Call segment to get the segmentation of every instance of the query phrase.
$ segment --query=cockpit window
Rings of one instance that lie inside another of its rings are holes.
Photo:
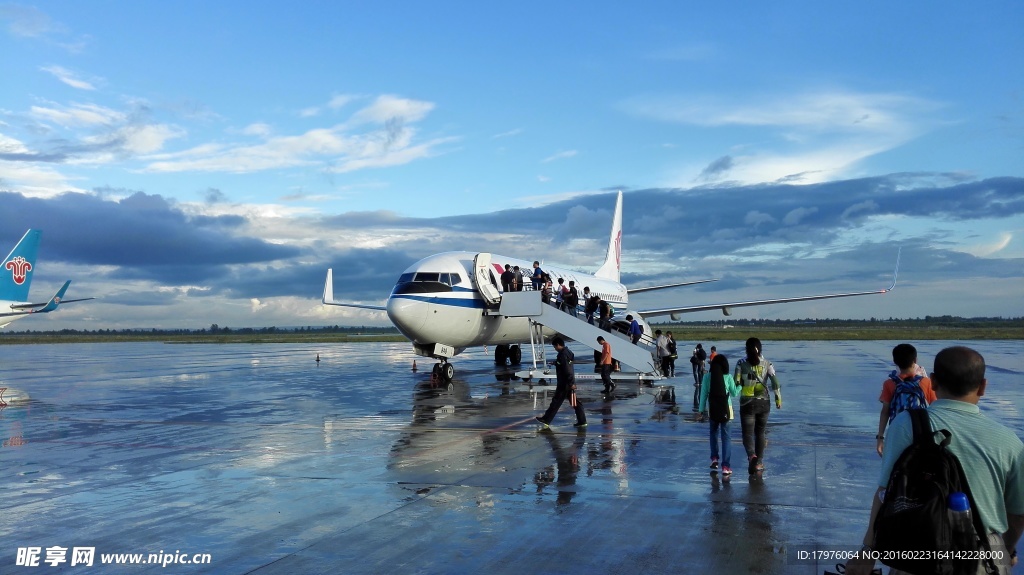
[[[444,284],[450,286],[456,285],[463,282],[463,278],[459,273],[419,272],[409,272],[401,275],[396,284],[397,285],[413,282],[435,282]]]

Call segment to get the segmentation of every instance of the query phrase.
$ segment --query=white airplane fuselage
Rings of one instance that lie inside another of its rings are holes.
[[[487,304],[473,282],[475,252],[447,252],[426,257],[406,269],[387,300],[386,309],[389,318],[402,333],[417,345],[441,343],[461,350],[473,346],[523,343],[530,341],[529,321],[525,318],[511,318],[486,314]],[[582,304],[584,287],[611,304],[616,311],[616,317],[621,318],[628,305],[627,289],[619,282],[568,269],[541,265],[544,272],[550,275],[556,288],[558,278],[564,279],[565,285],[574,280]],[[500,284],[500,276],[506,264],[520,267],[524,276],[524,289],[531,289],[532,262],[504,256],[491,254],[492,277]]]

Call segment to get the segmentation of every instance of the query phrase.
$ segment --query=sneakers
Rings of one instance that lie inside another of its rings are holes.
[[[726,466],[722,467],[722,472],[724,476],[732,475],[732,471],[730,467]]]
[[[710,465],[710,469],[718,469],[719,467],[719,462],[717,458],[713,458]]]
[[[573,427],[578,428],[583,428],[587,427],[587,423],[585,422],[578,422],[574,424],[573,423]]]
[[[538,422],[542,424],[542,425],[549,426],[549,422],[545,421],[542,416],[536,416],[535,418]]]
[[[750,456],[748,464],[748,474],[754,474],[757,472],[759,463],[757,456]]]

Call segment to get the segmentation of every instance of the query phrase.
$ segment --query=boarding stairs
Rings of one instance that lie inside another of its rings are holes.
[[[596,340],[598,336],[602,336],[611,343],[614,357],[622,364],[631,368],[646,379],[658,376],[658,365],[650,350],[633,344],[620,334],[607,332],[589,323],[582,319],[541,301],[541,293],[536,291],[505,292],[501,297],[498,309],[489,313],[508,317],[525,317],[531,322],[531,345],[535,350],[538,345],[544,350],[541,326],[548,328],[595,351],[602,352],[602,347]],[[538,354],[534,353],[535,370]],[[543,364],[543,350],[540,355]]]

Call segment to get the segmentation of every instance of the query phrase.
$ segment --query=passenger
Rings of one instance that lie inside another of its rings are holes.
[[[565,311],[574,317],[578,317],[579,291],[578,293],[574,280],[569,280],[568,289],[565,298]]]
[[[927,408],[932,428],[950,430],[953,439],[946,448],[959,459],[994,556],[1002,558],[996,561],[1000,575],[1007,575],[1018,561],[1015,547],[1024,529],[1024,446],[1015,431],[996,422],[981,411],[978,405],[987,388],[984,358],[973,349],[958,346],[944,349],[935,356],[932,382],[938,399]],[[873,527],[892,469],[903,452],[913,441],[912,419],[909,414],[897,416],[889,427],[879,479],[863,541],[866,548],[875,542]],[[872,559],[856,559],[846,563],[846,574],[851,575],[868,575],[875,563]],[[979,561],[977,570],[979,574],[985,573],[985,561]]]
[[[703,349],[701,343],[698,343],[695,348],[691,356],[690,360],[692,368],[694,380],[694,389],[693,408],[695,412],[698,408],[701,384],[705,373],[705,366],[704,361],[706,358],[706,353]]]
[[[708,356],[708,362],[713,361],[714,358],[717,354],[717,350],[716,346],[712,346],[710,349],[710,353]]]
[[[909,408],[923,408],[935,401],[936,397],[930,378],[918,376],[917,352],[912,344],[902,343],[894,347],[892,351],[893,362],[899,369],[893,370],[883,384],[879,400],[882,404],[876,438],[876,450],[880,457],[883,456],[885,430],[898,413]]]
[[[703,377],[699,406],[700,420],[710,419],[711,470],[719,469],[719,435],[721,443],[721,469],[724,476],[731,475],[731,441],[729,421],[733,419],[732,397],[739,395],[741,389],[729,373],[729,363],[724,355],[718,354],[710,361],[710,372]]]
[[[692,367],[695,386],[699,387],[705,372],[705,360],[707,359],[707,355],[700,342],[695,347],[690,359]]]
[[[513,291],[522,291],[523,289],[524,276],[519,266],[514,266],[513,269],[514,276],[514,280]]]
[[[594,325],[594,316],[598,309],[600,301],[600,297],[595,294],[591,294],[589,287],[584,287],[584,310],[585,318],[590,325]]]
[[[668,339],[659,328],[655,333],[656,355],[659,361],[659,365],[663,376],[668,378],[668,357],[670,354],[668,346]]]
[[[568,398],[575,411],[576,417],[575,427],[583,427],[587,425],[586,416],[583,408],[576,396],[575,376],[573,363],[574,355],[565,345],[563,338],[555,335],[551,342],[557,353],[555,362],[557,383],[555,392],[550,405],[544,415],[535,418],[544,425],[550,425],[563,402]]]
[[[598,304],[599,316],[599,328],[610,333],[611,329],[611,320],[613,313],[613,308],[607,301],[600,299]]]
[[[638,322],[634,319],[632,315],[626,315],[626,321],[630,322],[628,333],[630,337],[633,344],[637,344],[640,340],[642,336],[642,330]]]
[[[541,298],[543,303],[554,305],[552,298],[552,284],[550,276],[544,274],[542,278]]]
[[[740,412],[743,442],[748,458],[748,472],[753,474],[764,469],[763,460],[766,443],[765,431],[771,408],[768,396],[769,381],[774,393],[776,407],[780,410],[782,406],[781,389],[773,365],[761,355],[762,346],[759,339],[752,337],[746,341],[746,358],[739,361],[736,366],[734,376],[737,384],[741,386],[740,405]]]
[[[611,379],[610,375],[613,369],[613,362],[611,344],[602,336],[598,336],[597,341],[602,345],[602,349],[600,361],[600,372],[602,381],[604,385],[603,393],[608,394],[613,392],[616,386]]]
[[[555,306],[560,310],[564,310],[565,296],[567,292],[567,289],[564,283],[564,278],[558,278],[558,285],[554,288]]]
[[[502,286],[503,292],[508,292],[513,291],[512,288],[514,281],[514,273],[511,268],[511,264],[505,264],[505,271],[502,273],[500,278]]]
[[[667,359],[668,373],[667,377],[674,377],[675,361],[678,357],[677,350],[677,344],[671,331],[666,331],[666,337],[668,340],[667,346],[669,351],[669,355]]]
[[[544,285],[544,278],[545,274],[541,268],[538,261],[533,261],[533,272],[531,278],[533,288],[536,292],[542,289]]]

